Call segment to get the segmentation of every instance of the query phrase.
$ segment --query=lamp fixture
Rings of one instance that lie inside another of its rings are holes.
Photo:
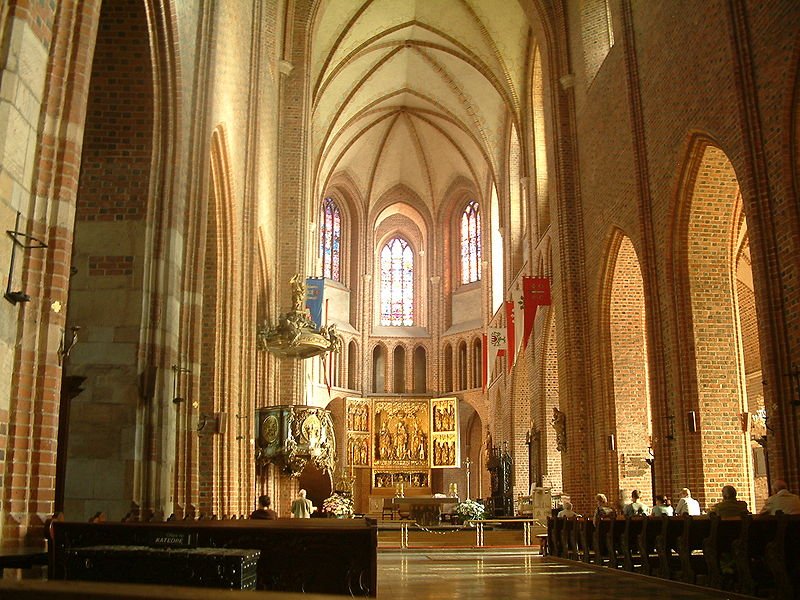
[[[191,373],[191,370],[185,367],[182,367],[178,364],[174,364],[170,367],[173,373],[173,397],[172,402],[177,405],[184,402],[184,398],[180,396],[179,392],[180,386],[180,378],[181,374]]]
[[[7,289],[3,297],[8,301],[14,305],[30,301],[30,296],[21,290],[12,291],[12,281],[16,256],[17,245],[26,250],[46,248],[47,244],[40,240],[19,230],[19,224],[21,215],[18,211],[17,214],[14,229],[5,231],[12,240],[12,246],[7,284]]]

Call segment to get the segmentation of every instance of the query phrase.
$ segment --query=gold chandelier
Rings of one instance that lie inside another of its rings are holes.
[[[268,351],[279,358],[304,359],[330,352],[339,352],[342,343],[341,337],[336,333],[336,325],[318,327],[309,317],[305,309],[306,290],[304,280],[298,273],[289,280],[292,287],[292,310],[279,316],[277,325],[270,326],[266,321],[257,327],[257,343],[259,349]]]

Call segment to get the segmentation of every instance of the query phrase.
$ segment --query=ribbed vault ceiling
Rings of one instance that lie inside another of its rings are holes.
[[[530,42],[527,20],[516,0],[323,0],[315,12],[311,51],[312,109],[312,151],[317,197],[325,192],[333,176],[344,173],[357,185],[364,200],[372,206],[386,192],[401,184],[415,193],[434,215],[450,186],[461,177],[473,182],[477,189],[482,189],[487,179],[502,164],[509,122],[517,122],[522,94],[526,88],[526,63]]]

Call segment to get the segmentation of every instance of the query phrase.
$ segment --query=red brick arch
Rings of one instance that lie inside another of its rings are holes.
[[[731,484],[752,507],[754,492],[749,434],[743,430],[742,417],[748,410],[743,357],[741,323],[737,313],[736,272],[741,245],[742,201],[738,178],[725,152],[706,138],[697,138],[691,148],[678,209],[673,248],[674,281],[682,365],[680,398],[672,408],[675,419],[675,437],[683,451],[685,475],[688,487],[698,490],[701,504],[708,505],[720,499],[721,484]]]
[[[626,501],[631,490],[638,489],[646,503],[652,504],[651,475],[647,461],[650,457],[648,449],[653,446],[650,398],[648,381],[644,285],[638,257],[630,238],[618,231],[613,236],[608,258],[607,279],[603,289],[604,340],[601,355],[606,358],[604,371],[610,380],[606,382],[606,407],[608,411],[605,430],[601,432],[598,448],[599,456],[608,456],[614,465],[613,474],[614,489],[610,489],[609,493],[619,493],[620,501]]]

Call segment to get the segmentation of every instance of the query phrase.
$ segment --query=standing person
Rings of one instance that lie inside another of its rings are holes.
[[[699,516],[701,513],[699,502],[691,496],[691,491],[687,488],[682,488],[681,493],[681,497],[675,509],[675,515],[687,514],[691,516]]]
[[[270,508],[271,500],[269,496],[265,495],[261,495],[258,500],[259,504],[259,508],[252,512],[250,519],[259,519],[274,520],[278,518],[278,516],[276,512]]]
[[[651,516],[658,516],[662,515],[673,516],[673,508],[670,504],[669,498],[663,495],[656,495],[655,498],[655,504],[650,512]]]
[[[306,489],[299,489],[298,496],[292,503],[291,508],[291,518],[310,518],[311,514],[314,510],[314,508],[310,500],[306,498]]]
[[[800,496],[789,492],[787,483],[780,479],[775,481],[772,487],[773,495],[769,497],[760,512],[762,514],[770,514],[774,515],[778,510],[786,514],[800,514]]]
[[[640,495],[638,490],[633,490],[631,493],[631,503],[625,505],[623,512],[624,516],[650,515],[650,507],[640,501]]]

